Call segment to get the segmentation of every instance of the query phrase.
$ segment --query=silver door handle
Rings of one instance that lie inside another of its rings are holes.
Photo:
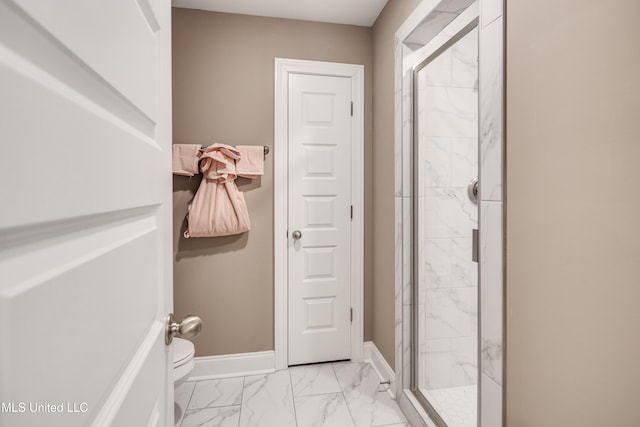
[[[477,263],[478,261],[479,263],[479,233],[478,229],[472,229],[472,261]]]
[[[301,239],[302,235],[301,231],[297,230],[296,230],[292,232],[292,237],[294,240],[298,240]]]
[[[202,329],[202,322],[200,318],[192,315],[188,316],[178,323],[174,321],[174,316],[171,312],[166,319],[165,344],[170,345],[175,335],[188,340],[194,340],[200,333]]]

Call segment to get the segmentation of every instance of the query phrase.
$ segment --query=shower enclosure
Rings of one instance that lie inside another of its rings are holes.
[[[478,376],[478,264],[472,260],[474,254],[474,232],[478,227],[477,184],[478,166],[478,18],[459,29],[446,28],[430,42],[440,45],[413,69],[413,245],[412,390],[434,421],[447,427],[472,427],[477,426]]]
[[[504,52],[502,4],[499,0],[422,0],[395,33],[395,154],[395,217],[396,221],[395,332],[395,391],[400,406],[412,425],[432,425],[454,427],[499,427],[504,425],[503,383],[504,316],[503,153]]]

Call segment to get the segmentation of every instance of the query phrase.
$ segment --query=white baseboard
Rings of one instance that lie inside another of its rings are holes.
[[[270,351],[222,355],[218,356],[197,357],[194,359],[195,365],[187,381],[194,381],[262,374],[275,372],[275,351]],[[364,342],[363,360],[371,364],[381,381],[391,381],[388,392],[394,397],[395,385],[395,374],[373,342]]]
[[[395,396],[396,384],[395,373],[373,342],[369,341],[364,343],[364,360],[372,364],[376,372],[381,379],[381,381],[391,381],[387,391],[393,399]]]
[[[193,381],[261,374],[275,372],[275,351],[263,351],[261,352],[256,352],[215,356],[199,357],[195,357],[195,366],[187,381]]]

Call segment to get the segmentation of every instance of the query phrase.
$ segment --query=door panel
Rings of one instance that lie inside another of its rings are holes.
[[[40,31],[45,31],[100,77],[110,84],[120,95],[154,120],[157,116],[157,95],[158,75],[157,70],[159,51],[157,32],[159,23],[150,7],[142,9],[140,5],[148,1],[119,0],[104,2],[69,1],[59,2],[43,2],[39,0],[15,0],[13,3],[41,27]]]
[[[172,307],[171,295],[170,52],[170,3],[160,1],[144,10],[136,1],[54,3],[22,1],[0,3],[0,111],[3,141],[0,158],[0,287],[0,401],[16,404],[15,411],[0,411],[0,425],[164,425],[173,420],[171,350],[164,343],[164,317]],[[30,405],[61,405],[62,412],[33,409]]]
[[[42,70],[38,70],[39,75],[34,77],[25,75],[29,70],[12,68],[18,58],[2,56],[14,63],[0,65],[0,79],[3,83],[3,101],[0,109],[3,119],[3,132],[12,136],[11,143],[6,144],[0,157],[0,173],[14,183],[19,176],[20,185],[7,185],[2,188],[3,203],[10,207],[20,204],[20,209],[3,209],[0,218],[13,226],[24,225],[100,213],[106,210],[123,210],[142,205],[151,205],[162,194],[162,190],[152,183],[152,177],[161,172],[163,152],[154,141],[123,125],[103,110],[92,110],[94,106],[85,99],[74,98],[78,94],[71,91],[61,93],[39,78],[48,77]],[[30,189],[37,189],[38,197],[24,197]],[[32,126],[35,115],[39,118],[37,126]]]
[[[292,74],[289,81],[289,334],[289,365],[350,358],[350,166],[352,121],[350,116],[351,84],[350,78]],[[302,236],[298,241],[291,236],[294,230],[301,230]]]

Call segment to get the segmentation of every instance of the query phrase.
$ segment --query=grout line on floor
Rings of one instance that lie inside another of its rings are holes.
[[[182,427],[185,418],[188,411],[188,409],[190,402],[193,397],[197,384],[197,380],[196,383],[194,386],[185,406],[186,407],[182,409],[183,411],[182,417],[180,421],[180,427]]]
[[[305,398],[317,396],[322,396],[326,395],[337,394],[342,392],[342,390],[338,390],[340,391],[327,392],[312,394],[306,395],[294,396],[293,395],[294,399],[301,398]]]
[[[240,405],[238,419],[238,427],[240,426],[241,419],[242,415],[242,411],[244,400],[244,393],[246,381],[246,376],[242,376],[242,387],[240,397]]]
[[[335,368],[334,364],[331,365],[336,381],[337,381],[340,388],[340,393],[342,394],[344,402],[354,427],[356,426],[356,422],[351,410],[351,409],[344,393],[344,390],[337,377],[337,373],[335,372]]]
[[[291,369],[287,367],[287,372],[289,377],[289,381],[291,388],[292,403],[293,407],[294,415],[295,425],[298,426],[297,413],[293,388],[293,385],[291,375]]]

